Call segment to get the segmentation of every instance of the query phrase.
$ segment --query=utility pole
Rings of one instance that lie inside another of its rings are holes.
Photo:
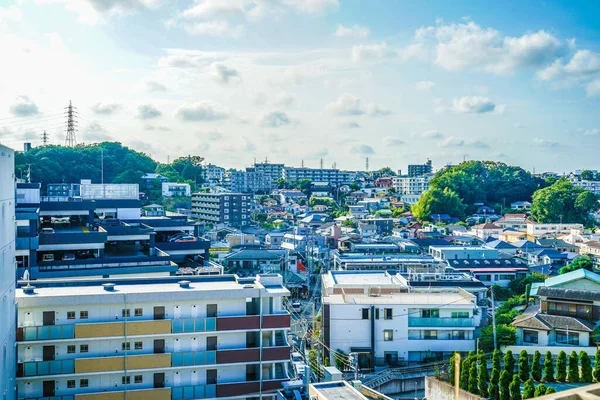
[[[304,161],[302,158],[301,163],[301,167],[304,168],[305,164],[304,165]]]
[[[336,169],[337,167],[337,163],[335,162],[333,162],[332,167],[332,169]]]
[[[104,184],[104,175],[103,158],[103,150],[101,147],[101,183]]]
[[[370,158],[366,157],[365,164],[366,172],[369,172],[369,159]]]
[[[490,288],[491,292],[492,310],[492,316],[493,332],[494,346],[494,350],[498,349],[497,348],[497,335],[496,331],[495,312],[495,306],[494,295],[493,284]]]
[[[455,361],[454,359],[455,365],[454,387],[455,393],[455,400],[460,400],[460,374],[461,360],[460,353],[456,352],[458,353],[455,353]]]
[[[69,106],[66,108],[67,112],[67,130],[66,135],[65,146],[70,147],[75,147],[76,141],[77,122],[75,119],[77,115],[76,107],[72,107],[72,103],[70,100]]]
[[[48,141],[49,136],[45,130],[44,131],[42,135],[41,134],[42,138],[42,142],[43,146],[47,146],[49,139]]]

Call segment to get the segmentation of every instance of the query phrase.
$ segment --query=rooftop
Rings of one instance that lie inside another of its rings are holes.
[[[426,293],[420,292],[404,293],[384,294],[373,296],[362,294],[340,294],[330,295],[323,298],[323,303],[336,304],[397,304],[420,305],[450,305],[454,306],[467,305],[473,305],[472,297],[468,297],[457,292],[448,292],[438,292]]]

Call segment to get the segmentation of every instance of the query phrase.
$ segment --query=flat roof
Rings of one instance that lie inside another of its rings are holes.
[[[437,292],[425,293],[421,292],[403,293],[384,294],[377,296],[371,296],[363,294],[336,294],[323,297],[323,302],[330,304],[397,304],[420,305],[452,306],[457,305],[473,305],[471,299],[460,294],[458,292]]]
[[[338,382],[334,382],[330,383],[324,383],[312,386],[317,391],[328,400],[344,400],[349,399],[364,400],[366,397],[352,387],[348,385]]]
[[[390,275],[382,271],[375,271],[371,272],[367,271],[359,271],[346,273],[339,271],[331,271],[331,276],[332,274],[334,284],[345,285],[387,285],[392,284],[406,286],[393,275]]]

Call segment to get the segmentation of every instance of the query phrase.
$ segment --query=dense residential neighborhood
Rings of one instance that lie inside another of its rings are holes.
[[[17,320],[9,333],[16,352],[12,369],[18,392],[37,397],[73,396],[79,393],[123,392],[135,381],[137,390],[168,388],[173,398],[235,398],[261,392],[270,399],[288,389],[302,391],[306,382],[325,382],[333,376],[360,380],[364,389],[396,398],[429,385],[458,381],[461,389],[486,398],[530,397],[589,383],[600,373],[597,345],[600,319],[600,233],[596,219],[600,205],[596,194],[577,184],[579,175],[545,178],[502,163],[471,161],[434,170],[432,159],[421,165],[410,165],[406,176],[392,170],[344,172],[333,169],[289,168],[282,164],[258,163],[236,174],[194,156],[178,158],[173,165],[156,165],[153,172],[141,172],[130,182],[96,183],[93,175],[62,183],[49,182],[43,171],[29,166],[27,179],[12,179],[12,171],[45,155],[44,148],[27,148],[21,153],[3,147],[3,190],[12,206],[3,221],[5,257],[14,258],[17,280],[12,283],[7,270],[3,281],[15,286],[15,306],[4,309]],[[479,178],[484,175],[496,177],[484,185]],[[194,182],[178,175],[187,170]],[[546,372],[534,374],[543,362]],[[461,357],[459,371],[452,362]],[[117,365],[126,361],[128,373]],[[518,368],[510,365],[519,354]],[[416,196],[417,200],[404,201],[404,196]],[[569,374],[564,373],[569,353]]]

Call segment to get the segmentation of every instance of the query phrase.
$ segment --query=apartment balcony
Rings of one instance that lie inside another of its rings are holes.
[[[75,362],[74,358],[69,360],[36,361],[21,363],[18,364],[17,377],[26,377],[47,375],[70,374],[75,373]]]
[[[16,338],[18,341],[54,340],[67,339],[73,339],[75,336],[75,325],[61,325],[39,326],[30,326],[17,328]]]
[[[37,249],[39,246],[39,240],[37,236],[33,236],[35,237],[17,237],[15,242],[15,246],[16,250],[22,250]]]
[[[290,357],[290,346],[276,346],[272,347],[264,347],[261,362],[271,361],[288,361]]]
[[[171,388],[151,388],[149,389],[127,390],[127,392],[123,391],[113,391],[93,393],[81,393],[81,394],[45,397],[28,397],[24,398],[20,397],[19,400],[104,400],[108,399],[113,400],[164,400],[171,400]]]
[[[462,328],[469,328],[474,326],[473,318],[408,318],[408,327],[422,327],[426,328],[431,327]]]
[[[253,363],[269,361],[288,361],[290,356],[290,346],[266,348],[268,347],[263,348],[263,356],[261,361],[260,352],[260,348],[248,348],[225,350],[200,351],[184,352],[171,353],[171,367],[212,365],[222,364],[243,363]]]

